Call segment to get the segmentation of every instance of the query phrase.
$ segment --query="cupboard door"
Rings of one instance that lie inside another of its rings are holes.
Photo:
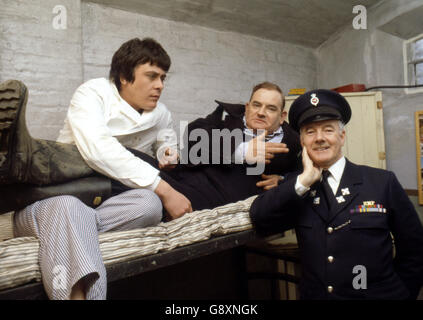
[[[343,153],[348,159],[354,163],[379,168],[386,169],[385,148],[383,120],[382,97],[381,92],[359,92],[357,93],[343,93],[342,95],[346,98],[350,105],[352,110],[352,116],[350,122],[345,126],[346,134],[346,140],[343,149]],[[289,112],[289,109],[292,103],[298,96],[286,96],[286,102],[285,111]]]

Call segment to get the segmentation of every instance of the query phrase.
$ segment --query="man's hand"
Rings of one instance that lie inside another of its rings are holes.
[[[246,160],[248,164],[258,163],[262,163],[269,164],[274,157],[274,154],[283,153],[288,153],[289,151],[286,144],[282,143],[265,142],[265,138],[267,131],[265,130],[264,132],[248,142],[248,149],[246,155]]]
[[[178,153],[177,151],[171,148],[167,148],[164,153],[160,158],[159,156],[159,169],[162,170],[170,170],[175,168],[178,162],[178,157],[179,159]]]
[[[162,179],[156,188],[155,192],[160,198],[165,209],[169,216],[168,218],[171,220],[178,218],[182,216],[186,213],[193,212],[192,208],[191,203],[183,194],[177,191],[173,188],[166,182]]]
[[[308,188],[318,180],[321,178],[323,169],[321,168],[316,167],[310,158],[305,147],[304,145],[302,153],[302,157],[303,169],[304,167],[303,173],[299,175],[299,182],[304,186]]]
[[[264,190],[269,190],[279,185],[277,183],[283,179],[281,176],[277,175],[268,175],[262,174],[261,177],[264,178],[255,185],[258,187],[263,187]]]

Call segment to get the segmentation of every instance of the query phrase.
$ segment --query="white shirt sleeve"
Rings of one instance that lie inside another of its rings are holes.
[[[244,162],[246,156],[246,153],[248,149],[248,142],[243,142],[241,143],[240,143],[233,154],[233,159],[234,163],[239,164],[245,163]]]
[[[160,181],[159,171],[144,161],[135,156],[124,147],[111,133],[106,123],[104,105],[102,97],[93,88],[81,86],[75,93],[71,101],[67,116],[69,125],[71,129],[74,141],[80,153],[89,166],[95,170],[124,184],[132,188],[147,188],[153,191]]]
[[[310,190],[310,188],[303,186],[299,181],[299,176],[297,176],[297,178],[295,186],[295,190],[298,196],[302,197],[306,192]]]
[[[156,141],[153,145],[153,151],[155,152],[157,160],[160,160],[163,156],[166,150],[170,148],[178,152],[177,135],[173,128],[173,124],[170,112],[167,112],[163,118],[161,128],[158,132]]]

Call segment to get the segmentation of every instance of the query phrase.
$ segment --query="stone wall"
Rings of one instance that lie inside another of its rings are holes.
[[[61,0],[60,4],[66,8],[67,18],[67,29],[56,30],[51,23],[58,14],[53,13],[53,8],[60,3],[50,0],[24,1],[0,0],[0,49],[0,81],[11,79],[21,79],[28,87],[30,92],[27,119],[31,134],[38,138],[55,139],[63,123],[70,98],[77,87],[86,80],[97,77],[107,77],[112,55],[122,43],[134,37],[152,37],[158,40],[172,57],[172,65],[161,101],[173,112],[176,130],[180,120],[191,120],[207,114],[215,108],[214,99],[230,102],[247,102],[253,85],[266,80],[276,82],[285,92],[294,87],[314,88],[316,84],[316,58],[312,49],[296,45],[271,41],[236,33],[220,31],[142,15],[78,0]]]
[[[180,120],[191,120],[210,113],[216,106],[214,99],[229,102],[245,102],[249,99],[252,87],[258,83],[266,80],[278,83],[285,92],[294,87],[314,88],[316,79],[316,60],[312,49],[290,44],[276,42],[230,32],[225,32],[147,16],[90,3],[82,3],[84,79],[107,76],[112,55],[122,42],[135,37],[152,37],[159,41],[171,56],[172,64],[161,101],[165,103],[173,114],[176,127]]]
[[[58,4],[58,0],[36,0],[30,1],[0,0],[0,82],[10,79],[17,79],[22,81],[29,87],[29,95],[27,117],[27,121],[30,132],[37,137],[55,139],[62,124],[71,97],[75,89],[82,81],[82,47],[81,4],[79,0],[61,0],[60,4],[66,8],[67,18],[67,24],[66,29],[55,29],[52,24],[56,14],[52,11]]]

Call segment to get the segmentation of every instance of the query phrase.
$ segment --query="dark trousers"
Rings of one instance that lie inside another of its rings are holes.
[[[160,170],[160,177],[176,190],[186,196],[191,202],[193,210],[211,209],[227,203],[215,186],[211,184],[206,175],[202,171],[201,167],[191,167],[183,165],[177,165],[176,168],[168,171]],[[150,156],[142,152],[136,150],[130,149],[132,153],[141,159],[159,170],[158,161]],[[118,181],[112,180],[112,195],[116,195],[131,189],[130,187],[124,185]]]

